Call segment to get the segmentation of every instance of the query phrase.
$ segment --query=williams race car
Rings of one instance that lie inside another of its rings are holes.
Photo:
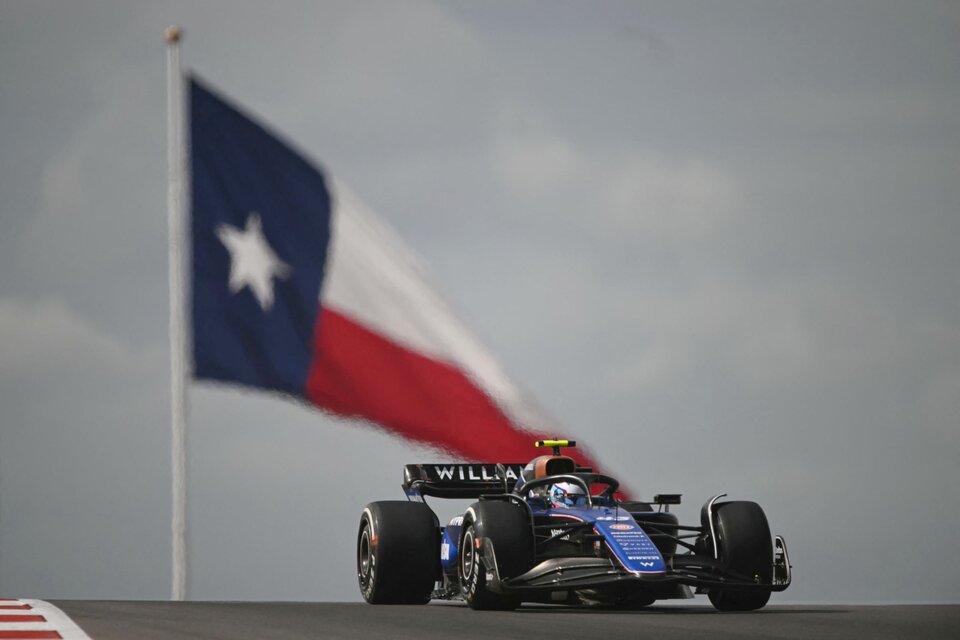
[[[742,611],[759,609],[768,602],[771,592],[784,590],[791,584],[791,565],[783,537],[772,537],[764,512],[755,502],[721,500],[726,494],[715,495],[702,506],[699,526],[681,525],[669,507],[680,503],[680,494],[657,494],[651,503],[617,500],[618,481],[577,465],[573,459],[561,454],[560,448],[576,446],[571,440],[546,440],[535,444],[552,448],[552,455],[539,456],[527,464],[405,464],[402,486],[409,500],[371,502],[362,512],[357,539],[357,574],[363,598],[371,604],[422,604],[434,599],[463,599],[472,609],[513,609],[523,602],[639,608],[663,599],[693,598],[692,588],[706,595],[717,610]],[[426,497],[477,499],[462,515],[442,526],[425,501]]]

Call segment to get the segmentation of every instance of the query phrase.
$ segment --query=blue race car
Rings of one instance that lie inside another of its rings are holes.
[[[771,592],[784,590],[791,584],[791,565],[783,537],[772,538],[765,514],[756,502],[720,501],[722,493],[703,504],[699,526],[681,525],[669,508],[680,503],[680,494],[656,495],[652,503],[619,501],[616,496],[619,483],[613,478],[576,465],[573,459],[561,454],[561,448],[576,446],[571,440],[537,441],[536,447],[552,447],[552,455],[539,456],[527,464],[405,464],[403,485],[408,501],[374,501],[363,510],[358,531],[357,568],[360,589],[366,601],[373,604],[422,604],[434,599],[462,599],[473,609],[509,610],[528,602],[639,608],[664,599],[693,598],[691,587],[707,596],[720,611],[758,610],[768,602]],[[424,497],[477,499],[465,512],[442,527]]]

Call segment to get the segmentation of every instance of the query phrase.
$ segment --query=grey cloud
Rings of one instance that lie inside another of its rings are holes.
[[[152,3],[4,4],[0,14],[0,221],[0,404],[0,590],[44,597],[166,597],[169,583],[164,117],[162,28],[172,21],[186,24],[185,61],[357,190],[435,267],[435,281],[515,378],[637,492],[683,491],[688,520],[713,490],[760,501],[791,543],[798,581],[779,601],[957,601],[956,564],[942,559],[959,508],[956,425],[960,343],[958,236],[958,116],[956,10],[950,3],[805,5],[605,3],[601,11],[568,5],[394,2],[304,4]],[[273,397],[226,388],[190,385],[191,596],[215,599],[357,599],[351,561],[355,518],[367,500],[399,497],[399,464],[440,455]]]

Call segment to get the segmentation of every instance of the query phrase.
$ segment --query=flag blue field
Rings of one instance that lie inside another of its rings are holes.
[[[290,394],[331,413],[373,422],[398,436],[435,446],[457,456],[482,462],[532,458],[534,441],[551,435],[548,423],[428,283],[422,265],[396,234],[351,192],[194,77],[190,82],[190,109],[193,365],[194,377]],[[573,454],[583,465],[598,466],[582,449]]]

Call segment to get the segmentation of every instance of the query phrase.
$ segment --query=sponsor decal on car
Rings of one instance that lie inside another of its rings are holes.
[[[473,481],[491,481],[496,479],[496,465],[472,464],[454,464],[452,465],[432,465],[433,474],[436,479],[440,481],[448,480]],[[505,466],[505,475],[507,479],[516,481],[518,477],[514,469],[509,466]]]
[[[666,569],[663,560],[654,544],[639,526],[634,523],[620,523],[596,522],[598,533],[605,534],[605,542],[628,570],[643,573],[663,573]]]

